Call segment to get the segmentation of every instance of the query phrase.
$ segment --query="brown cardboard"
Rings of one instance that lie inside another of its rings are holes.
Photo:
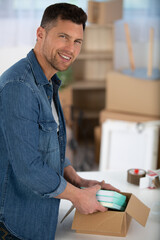
[[[105,83],[105,77],[108,71],[111,71],[113,68],[113,58],[111,54],[109,52],[110,56],[108,57],[107,53],[103,55],[104,57],[105,58],[98,57],[101,59],[99,59],[95,57],[93,51],[91,54],[92,57],[88,59],[86,54],[86,58],[82,59],[85,55],[81,55],[84,54],[79,55],[79,59],[73,63],[73,78],[77,80],[78,81],[104,81]],[[101,56],[101,54],[99,51],[99,56]],[[81,60],[80,58],[82,56]],[[83,68],[83,72],[82,70]]]
[[[133,218],[144,227],[147,221],[150,209],[131,193],[122,193],[127,196],[128,203],[126,208],[124,212],[107,210],[109,211],[103,213],[99,212],[93,214],[85,215],[81,214],[76,210],[74,218],[72,225],[72,229],[75,229],[77,233],[95,234],[99,235],[116,236],[122,236],[122,237],[126,236],[132,218]]]
[[[140,224],[145,227],[146,223],[149,213],[149,207],[147,211],[147,207],[137,198],[132,194],[130,198],[129,203],[126,209],[126,212]]]
[[[119,120],[133,122],[144,122],[160,120],[160,117],[149,116],[145,115],[135,114],[119,112],[110,111],[105,109],[104,109],[100,112],[99,117],[99,121],[100,125],[105,121],[108,119]]]
[[[108,24],[104,26],[103,25],[91,24],[86,26],[84,34],[84,43],[83,41],[81,52],[79,56],[78,55],[78,59],[87,58],[89,58],[93,60],[96,58],[98,61],[100,58],[100,57],[104,59],[104,58],[108,58],[113,59],[114,41],[114,24]],[[104,56],[107,55],[107,57]],[[99,71],[98,71],[99,73],[101,72]]]
[[[122,18],[123,8],[123,0],[111,0],[106,2],[102,1],[103,2],[89,1],[88,4],[88,22],[93,23],[100,24],[105,25],[103,24],[113,23],[114,21]]]
[[[112,111],[124,112],[134,114],[138,114],[152,116],[160,117],[160,80],[146,80],[137,78],[122,74],[121,72],[108,72],[107,77],[106,85],[107,89],[106,102],[106,106],[107,110]]]

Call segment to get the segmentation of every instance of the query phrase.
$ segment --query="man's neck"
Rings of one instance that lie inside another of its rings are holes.
[[[47,64],[46,60],[42,57],[40,53],[37,49],[35,45],[35,48],[33,49],[36,56],[37,60],[39,63],[45,75],[48,80],[48,82],[57,71],[52,68],[49,64]]]

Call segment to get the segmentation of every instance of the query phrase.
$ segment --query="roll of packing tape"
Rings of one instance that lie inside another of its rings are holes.
[[[127,181],[130,183],[137,185],[139,185],[139,182],[141,177],[145,177],[146,173],[146,171],[142,169],[129,169],[127,172]]]

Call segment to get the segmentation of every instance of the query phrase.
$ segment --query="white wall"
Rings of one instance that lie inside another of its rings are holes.
[[[29,47],[20,47],[0,48],[0,75],[7,69],[12,65],[22,58],[25,57],[26,57],[27,53],[34,47],[30,46],[32,47],[27,46]]]

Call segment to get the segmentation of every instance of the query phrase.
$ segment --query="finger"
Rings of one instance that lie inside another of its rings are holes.
[[[116,188],[109,184],[109,188],[108,189],[113,191],[120,192],[120,190]]]
[[[101,189],[101,185],[97,184],[92,187],[94,188],[96,192],[100,190]]]
[[[122,192],[120,190],[114,187],[110,184],[104,183],[103,185],[103,189],[110,190],[118,192]]]
[[[98,202],[99,207],[99,211],[104,212],[105,212],[109,209],[103,206]]]
[[[101,187],[105,184],[105,181],[103,179],[100,183]]]

